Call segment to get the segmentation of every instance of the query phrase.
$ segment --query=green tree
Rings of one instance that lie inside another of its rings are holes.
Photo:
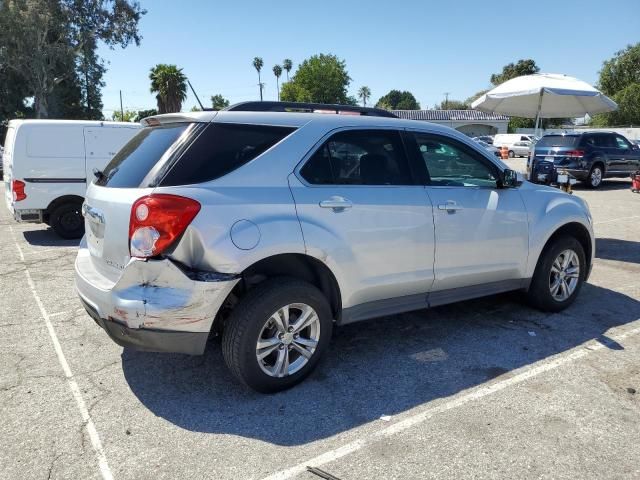
[[[287,81],[289,81],[289,74],[293,66],[292,60],[290,59],[284,59],[282,65],[283,68],[286,72]]]
[[[493,85],[496,86],[518,76],[527,75],[538,73],[540,69],[532,59],[522,59],[515,63],[509,63],[503,67],[502,72],[491,75],[490,80]]]
[[[371,97],[371,92],[368,86],[362,86],[358,91],[358,97],[362,102],[364,107],[366,107],[367,100]]]
[[[252,63],[258,74],[259,83],[258,86],[259,86],[260,98],[261,102],[263,99],[263,88],[264,84],[261,81],[261,70],[264,64],[263,59],[260,57],[254,57],[253,61]]]
[[[376,108],[382,108],[388,110],[418,110],[421,108],[419,103],[411,92],[407,91],[392,90],[380,98],[376,104]]]
[[[72,44],[77,57],[77,71],[82,92],[83,102],[86,108],[85,118],[94,119],[100,119],[102,115],[101,89],[104,85],[102,78],[106,70],[103,60],[96,54],[99,40],[112,49],[118,45],[125,49],[131,42],[138,46],[142,40],[138,30],[138,23],[146,11],[142,9],[137,1],[123,0],[118,1],[102,0],[60,0],[64,5],[67,18],[67,22],[70,27]]]
[[[127,122],[135,122],[138,115],[138,113],[134,111],[129,110],[125,110],[123,116],[121,111],[118,110],[113,112],[112,117],[112,121]]]
[[[220,94],[216,94],[216,95],[211,96],[211,101],[213,110],[221,110],[229,106],[230,104],[229,100],[224,97]]]
[[[479,91],[473,95],[467,98],[464,102],[465,104],[469,105],[469,108],[471,108],[471,104],[477,99],[489,91],[489,89],[485,89]]]
[[[149,77],[151,81],[150,93],[156,93],[156,97],[159,114],[168,113],[179,112],[187,95],[187,86],[186,77],[182,72],[182,70],[175,65],[163,64],[159,64],[151,69]]]
[[[102,60],[96,55],[98,40],[112,47],[119,43],[123,48],[132,42],[139,43],[138,21],[146,12],[141,9],[137,1],[123,0],[5,0],[0,3],[0,64],[7,65],[23,83],[29,96],[33,96],[35,116],[41,118],[48,117],[51,104],[51,115],[67,118],[102,118],[102,106],[100,89],[103,85],[102,76],[105,70]],[[79,90],[81,101],[75,101]],[[82,112],[78,113],[78,106],[82,107]]]
[[[605,95],[613,96],[627,87],[632,84],[640,84],[640,43],[633,45],[629,45],[626,49],[619,51],[610,59],[604,62],[601,70],[599,73],[599,81],[598,86]]]
[[[621,126],[640,125],[640,82],[636,83],[632,83],[616,93],[613,97],[614,101],[618,104],[618,110],[613,112],[603,114],[595,115],[591,121],[591,125],[600,127],[611,126]]]
[[[48,97],[69,72],[61,71],[61,65],[73,58],[73,52],[69,40],[69,32],[64,22],[64,16],[59,4],[45,0],[6,0],[0,4],[0,41],[3,63],[13,70],[25,83],[27,88],[33,96],[36,118],[48,118]]]
[[[461,101],[453,99],[448,100],[444,101],[440,104],[436,104],[433,109],[440,110],[466,110],[470,109],[470,105],[465,101]]]
[[[282,73],[283,68],[279,65],[275,65],[273,68],[273,72],[276,78],[277,88],[277,96],[278,102],[280,99],[280,94],[279,79]]]
[[[303,61],[289,82],[284,84],[281,93],[280,98],[284,101],[330,103],[344,104],[350,102],[347,92],[351,79],[348,74],[345,62],[334,55],[328,54],[318,54]]]
[[[146,110],[139,110],[134,118],[134,122],[140,122],[142,119],[153,116],[158,115],[158,111],[155,109],[150,109]]]

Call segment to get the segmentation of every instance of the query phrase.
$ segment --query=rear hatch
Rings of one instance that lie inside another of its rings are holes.
[[[579,157],[581,157],[585,154],[578,148],[581,137],[580,135],[544,135],[535,145],[535,157],[536,161],[550,161],[557,165],[561,166],[569,163]]]
[[[176,154],[177,156],[196,128],[196,123],[184,121],[177,123],[174,119],[172,123],[160,123],[144,128],[121,149],[103,171],[96,173],[96,179],[87,189],[83,211],[85,221],[86,241],[92,264],[97,271],[112,282],[116,282],[130,259],[129,244],[129,226],[132,206],[136,200],[153,192],[153,181]]]

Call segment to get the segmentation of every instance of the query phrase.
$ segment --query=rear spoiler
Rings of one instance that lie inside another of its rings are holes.
[[[194,112],[192,113],[174,113],[157,115],[145,118],[140,121],[141,126],[157,126],[165,124],[179,123],[209,122],[214,117],[217,112],[210,112],[209,118],[203,119],[202,116],[202,112]]]

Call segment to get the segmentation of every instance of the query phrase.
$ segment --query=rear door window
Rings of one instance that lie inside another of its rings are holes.
[[[300,171],[301,176],[309,183],[315,185],[367,185],[371,186],[394,185],[410,185],[414,183],[412,179],[400,134],[396,131],[376,130],[349,130],[334,134],[309,160]]]
[[[95,181],[96,185],[118,188],[135,188],[140,187],[144,179],[153,168],[179,140],[192,124],[186,123],[179,123],[145,128],[132,138],[113,158],[104,170],[102,176]]]
[[[254,159],[272,147],[293,132],[296,128],[276,126],[221,123],[214,122],[207,126],[159,182],[160,186],[170,186],[200,183],[216,179],[233,171]]]

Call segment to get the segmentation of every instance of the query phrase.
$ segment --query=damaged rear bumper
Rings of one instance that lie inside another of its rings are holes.
[[[77,292],[87,312],[108,334],[118,345],[148,351],[184,353],[195,355],[203,353],[209,333],[218,310],[238,281],[236,276],[231,275],[185,271],[169,259],[153,260],[132,259],[126,266],[117,282],[110,282],[95,269],[88,250],[81,244],[75,266]]]

